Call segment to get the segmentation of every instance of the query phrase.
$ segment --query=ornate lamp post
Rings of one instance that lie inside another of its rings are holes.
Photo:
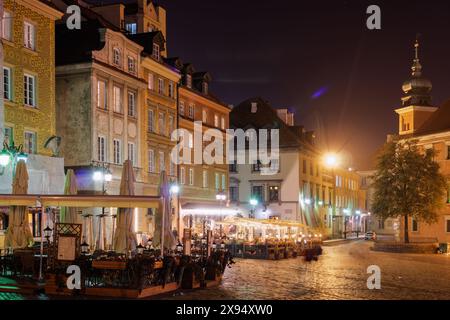
[[[251,207],[251,211],[250,218],[255,218],[255,209],[258,204],[258,200],[254,198],[251,198],[249,202],[252,208]]]
[[[106,184],[112,181],[112,174],[109,163],[101,162],[97,162],[93,161],[91,166],[95,169],[92,177],[95,182],[102,182],[102,195],[106,195]],[[105,216],[105,209],[106,208],[102,207],[102,213],[99,217],[99,235],[97,241],[97,248],[99,248],[101,243],[101,236],[100,238],[102,227],[102,221]],[[105,245],[106,247],[106,242]]]

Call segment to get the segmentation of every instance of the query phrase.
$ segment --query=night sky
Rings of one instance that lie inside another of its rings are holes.
[[[369,167],[374,153],[384,142],[387,134],[397,132],[397,116],[393,111],[400,106],[401,84],[410,77],[415,36],[419,32],[421,44],[420,56],[423,67],[423,75],[433,81],[433,103],[440,106],[450,95],[450,1],[423,0],[419,1],[358,1],[230,0],[226,1],[208,0],[158,0],[166,8],[168,20],[168,48],[170,56],[178,56],[185,62],[192,62],[198,71],[209,71],[213,78],[212,91],[226,103],[236,105],[248,97],[261,96],[275,107],[290,107],[296,114],[296,122],[316,132],[318,141],[323,148],[344,153],[352,166],[361,169]],[[382,14],[382,29],[371,31],[366,28],[366,7],[371,4],[380,5]]]

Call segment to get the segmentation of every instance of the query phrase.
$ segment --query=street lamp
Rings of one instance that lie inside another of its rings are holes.
[[[251,212],[251,218],[254,218],[255,216],[255,208],[258,204],[258,200],[254,198],[251,198],[249,202],[252,207]]]
[[[142,255],[144,252],[145,247],[143,246],[141,245],[143,244],[138,244],[140,245],[136,246],[137,253],[138,255]]]
[[[81,250],[82,254],[86,255],[89,251],[89,244],[85,241],[79,246],[81,246]]]
[[[170,188],[170,193],[173,194],[178,194],[180,190],[180,187],[176,184],[172,184]]]
[[[14,142],[12,142],[9,146],[5,141],[3,145],[3,149],[0,153],[0,166],[2,170],[0,171],[0,175],[4,175],[6,167],[11,164],[13,165],[13,169],[12,174],[14,178],[16,165],[19,161],[23,161],[26,162],[28,158],[28,155],[24,152],[23,151],[23,145],[15,146]]]
[[[46,237],[47,243],[49,243],[49,240],[52,234],[52,232],[53,230],[48,226],[43,230],[44,234],[45,239]]]

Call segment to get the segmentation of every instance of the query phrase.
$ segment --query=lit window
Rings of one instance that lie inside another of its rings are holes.
[[[184,116],[185,110],[185,106],[184,101],[180,101],[179,106],[179,114],[183,116]]]
[[[97,141],[97,158],[99,162],[106,162],[106,138],[102,136],[98,136]]]
[[[225,122],[225,118],[223,117],[221,117],[221,129],[224,130],[225,130],[225,125],[226,127]]]
[[[184,167],[180,167],[180,182],[183,186],[185,183],[185,169]]]
[[[202,119],[203,123],[207,123],[207,112],[204,108],[202,111]]]
[[[203,188],[207,188],[208,186],[208,172],[207,170],[203,170]]]
[[[28,22],[24,22],[24,46],[29,49],[34,50],[35,50],[35,26],[32,24]]]
[[[158,83],[158,93],[160,94],[164,94],[164,79],[159,78]]]
[[[175,82],[171,81],[169,83],[169,96],[170,98],[174,98],[175,97],[174,90],[174,83]]]
[[[192,185],[190,186],[194,185],[194,170],[193,168],[189,168],[189,185]]]
[[[120,65],[121,58],[120,51],[118,48],[114,48],[113,51],[113,63],[118,66]]]
[[[12,34],[11,30],[12,22],[12,16],[10,12],[5,11],[3,12],[2,27],[2,32],[1,37],[6,40],[11,40],[11,36]]]
[[[271,202],[275,202],[279,201],[279,187],[277,186],[270,186],[269,189],[269,199]]]
[[[31,75],[25,74],[24,75],[24,104],[28,106],[32,106],[35,107],[36,105],[35,99],[36,85],[35,77]]]
[[[164,171],[165,169],[165,155],[163,151],[160,151],[159,154],[159,168],[160,172]]]
[[[222,174],[222,190],[226,190],[226,175],[224,174]]]
[[[220,177],[219,173],[215,173],[215,189],[218,190],[219,190],[220,186]]]
[[[135,144],[130,142],[128,144],[128,160],[130,160],[133,166],[136,166],[136,153]]]
[[[150,173],[155,173],[155,157],[154,150],[150,149],[148,152],[148,158],[149,164],[148,169]]]
[[[170,115],[169,118],[169,126],[168,124],[169,130],[169,136],[171,135],[174,130],[174,116]]]
[[[102,109],[107,110],[107,96],[106,83],[103,81],[98,81],[97,84],[97,107],[101,108]]]
[[[129,33],[134,34],[138,33],[137,32],[137,24],[135,23],[127,23],[126,25],[126,29]]]
[[[214,117],[214,125],[215,127],[219,127],[219,116],[215,114]]]
[[[34,154],[37,152],[36,145],[37,144],[36,133],[31,131],[25,131],[24,136],[24,151],[29,154]]]
[[[194,104],[190,104],[189,107],[189,118],[193,119],[194,117],[194,111],[195,107]]]
[[[135,73],[136,69],[135,60],[133,57],[128,57],[128,71],[131,73]]]
[[[4,99],[6,100],[10,100],[12,99],[11,88],[12,88],[11,83],[11,69],[7,67],[3,67],[3,77],[4,83],[3,81],[4,89]]]
[[[136,115],[136,93],[134,92],[128,92],[128,116],[133,117],[137,116]]]
[[[113,90],[113,99],[114,112],[117,113],[122,113],[122,92],[121,88],[117,87],[114,87]]]
[[[150,73],[148,75],[148,89],[150,90],[154,90],[154,75]]]
[[[121,142],[120,140],[116,139],[115,138],[113,143],[114,145],[114,159],[113,159],[115,164],[121,164],[122,160]]]
[[[166,131],[165,124],[165,114],[161,112],[159,114],[158,122],[159,130],[159,134],[161,135],[165,135],[165,129]]]
[[[149,110],[148,113],[148,131],[152,133],[153,131],[154,133],[154,112],[153,110]]]
[[[160,46],[158,44],[154,43],[153,46],[153,54],[152,54],[154,59],[158,61],[160,60]]]

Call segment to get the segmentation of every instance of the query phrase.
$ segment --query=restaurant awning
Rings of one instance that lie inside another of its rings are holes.
[[[49,207],[53,206],[58,207],[77,207],[81,208],[96,207],[134,208],[158,208],[160,200],[160,198],[156,196],[122,196],[100,195],[77,195],[73,196],[63,195],[0,195],[0,206],[20,206],[39,207],[44,206]]]
[[[313,228],[304,224],[294,221],[286,220],[264,219],[256,219],[246,218],[234,217],[230,217],[222,221],[217,222],[217,224],[230,225],[235,225],[258,226],[264,226],[269,227],[273,226],[282,227],[292,227],[301,228],[307,230],[313,230]]]
[[[195,215],[218,216],[235,216],[238,212],[238,210],[233,208],[228,207],[225,205],[220,205],[216,203],[208,202],[189,202],[182,205],[181,208],[181,215]]]

